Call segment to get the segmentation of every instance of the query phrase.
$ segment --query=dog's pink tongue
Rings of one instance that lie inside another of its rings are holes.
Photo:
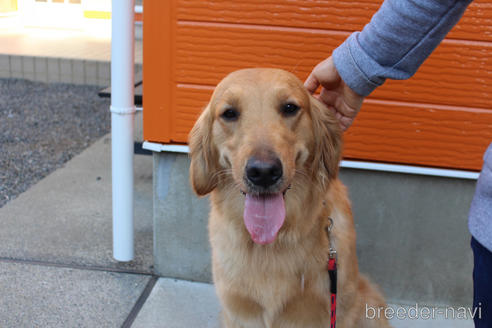
[[[283,224],[285,217],[285,208],[284,199],[282,193],[279,193],[274,195],[260,196],[254,196],[247,194],[245,199],[244,220],[246,227],[255,243],[262,244],[268,244],[274,241],[278,232]]]

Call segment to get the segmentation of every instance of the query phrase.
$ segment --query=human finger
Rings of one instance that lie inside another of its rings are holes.
[[[329,106],[336,107],[336,101],[339,96],[339,92],[335,91],[328,90],[324,88],[322,88],[319,96],[319,100],[322,101],[325,105]]]
[[[337,71],[333,61],[333,57],[329,57],[321,62],[313,69],[313,73],[316,77],[319,83],[323,87],[327,89],[333,89],[337,88],[340,84],[341,78]]]
[[[309,93],[313,94],[318,88],[320,84],[313,72],[308,76],[308,77],[304,83],[305,88],[307,89]]]
[[[339,88],[334,91],[330,90],[327,90],[323,88],[320,94],[320,98],[323,103],[333,106],[339,112],[344,116],[354,118],[357,114],[362,104],[363,98],[357,99],[352,99],[351,95],[344,94],[344,88]]]

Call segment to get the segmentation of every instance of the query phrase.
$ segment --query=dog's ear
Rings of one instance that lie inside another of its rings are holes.
[[[202,196],[211,192],[217,186],[217,153],[212,144],[212,127],[214,118],[209,104],[202,113],[189,134],[189,144],[191,161],[190,170],[190,178],[192,186],[196,194]]]
[[[331,109],[329,109],[317,99],[310,95],[312,126],[313,124],[314,144],[314,149],[312,169],[313,178],[324,188],[328,187],[329,181],[337,177],[339,164],[341,158],[342,146],[342,133],[339,123]]]

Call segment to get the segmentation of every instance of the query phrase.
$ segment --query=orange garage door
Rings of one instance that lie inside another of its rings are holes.
[[[182,144],[186,142],[188,133],[218,82],[231,71],[247,67],[277,67],[292,71],[303,81],[317,63],[328,56],[352,31],[362,29],[382,2],[378,0],[329,0],[324,1],[292,0],[247,0],[241,1],[219,0],[146,0],[144,16],[144,89],[145,99],[144,122],[144,139],[152,142]],[[480,170],[484,150],[492,139],[492,5],[489,0],[475,0],[463,18],[412,79],[405,81],[388,81],[368,98],[354,124],[345,134],[345,159],[350,159],[473,170]]]

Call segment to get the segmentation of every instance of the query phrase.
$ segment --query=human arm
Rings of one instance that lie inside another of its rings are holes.
[[[424,61],[432,52],[461,17],[471,0],[386,0],[378,11],[361,32],[355,32],[333,52],[332,56],[319,64],[315,67],[305,83],[306,88],[312,93],[321,85],[320,99],[330,107],[334,107],[343,129],[348,128],[357,114],[364,98],[376,88],[384,83],[386,79],[408,79],[413,75]]]

